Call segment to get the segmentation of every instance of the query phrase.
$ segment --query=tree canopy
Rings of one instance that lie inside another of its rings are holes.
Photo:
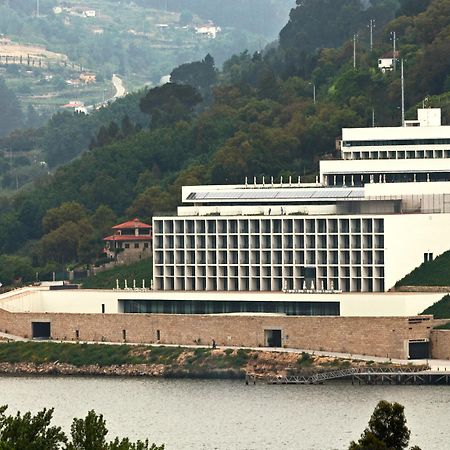
[[[406,418],[404,414],[404,407],[396,402],[392,403],[382,400],[377,405],[369,421],[368,427],[365,429],[358,442],[352,442],[348,450],[400,450],[405,449],[408,445],[410,437],[410,431],[406,425]],[[416,450],[421,450],[417,447],[412,448]]]
[[[133,442],[126,438],[120,439],[116,438],[108,442],[106,438],[108,431],[106,427],[106,422],[101,414],[97,415],[93,410],[89,411],[85,419],[72,419],[70,438],[62,431],[61,427],[51,425],[54,409],[44,409],[33,416],[29,411],[22,415],[19,411],[15,416],[6,414],[7,406],[1,406],[0,411],[0,449],[5,450],[164,450],[164,445],[150,444],[148,440]]]

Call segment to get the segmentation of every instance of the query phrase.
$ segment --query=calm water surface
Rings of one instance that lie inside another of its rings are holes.
[[[104,378],[0,377],[0,403],[9,405],[10,411],[36,411],[44,407],[55,407],[54,422],[68,430],[73,417],[84,417],[89,409],[94,409],[105,416],[111,437],[118,435],[138,439],[148,438],[158,443],[166,443],[166,450],[257,450],[300,449],[315,450],[346,449],[351,439],[357,439],[365,427],[376,403],[382,399],[399,402],[405,406],[408,424],[412,432],[411,445],[418,445],[424,450],[446,450],[450,448],[450,387],[414,386],[353,386],[349,383],[340,383],[317,386],[271,386],[262,384],[247,386],[241,381],[207,381],[122,378],[118,379]]]

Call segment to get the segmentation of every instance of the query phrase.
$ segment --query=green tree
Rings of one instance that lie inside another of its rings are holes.
[[[44,216],[42,221],[43,223],[43,230],[47,233],[58,228],[62,225],[67,222],[77,222],[83,219],[86,219],[87,215],[85,208],[81,204],[71,201],[73,202],[68,202],[62,203],[59,207],[48,210]]]
[[[348,450],[400,450],[405,449],[408,445],[410,437],[410,432],[406,424],[406,418],[404,414],[404,407],[396,402],[392,403],[382,400],[377,405],[369,421],[368,428],[365,429],[358,442],[352,442]],[[417,450],[421,450],[417,447],[413,447]]]
[[[160,446],[153,444],[149,444],[148,440],[144,441],[131,442],[128,438],[120,439],[116,437],[114,440],[108,443],[106,439],[108,432],[106,426],[106,422],[101,414],[97,415],[94,410],[90,410],[85,419],[74,419],[71,428],[71,436],[72,440],[65,449],[68,450],[164,450],[164,445]]]
[[[152,89],[141,99],[140,104],[141,110],[145,113],[150,115],[151,119],[151,124],[154,126],[165,125],[189,118],[195,106],[203,100],[197,89],[189,85],[181,85],[173,83],[167,83],[165,85]]]
[[[420,13],[426,10],[432,0],[400,0],[400,6],[397,12],[397,16],[415,16]]]
[[[23,115],[17,98],[13,91],[7,87],[2,77],[0,79],[0,106],[1,104],[0,113],[0,136],[8,133],[13,130],[22,126],[23,120]]]
[[[127,211],[128,216],[138,217],[145,222],[150,222],[155,212],[169,211],[175,207],[173,200],[169,193],[164,191],[159,186],[151,186],[139,195],[138,196]]]
[[[18,281],[28,281],[32,280],[34,272],[29,258],[12,255],[0,255],[0,282],[5,285],[10,285]]]
[[[59,450],[63,444],[67,441],[65,434],[62,432],[60,427],[50,426],[53,413],[53,409],[44,409],[33,416],[28,412],[22,415],[19,411],[15,416],[8,416],[4,414],[8,406],[2,406],[0,409],[0,448],[3,450]]]
[[[67,450],[102,450],[107,448],[106,436],[108,432],[106,426],[106,422],[101,414],[97,415],[92,409],[88,413],[85,419],[74,419],[71,428],[71,432],[72,442],[68,445]]]
[[[188,85],[195,87],[202,91],[209,89],[217,80],[217,73],[215,66],[214,58],[208,53],[203,60],[184,64],[174,69],[171,73],[171,82],[174,83]]]

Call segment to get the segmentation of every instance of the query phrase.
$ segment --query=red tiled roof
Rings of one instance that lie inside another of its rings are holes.
[[[146,224],[140,221],[138,220],[140,219],[135,218],[134,220],[125,222],[112,227],[114,229],[119,229],[138,228],[151,228],[151,225]]]
[[[137,235],[139,236],[131,235],[112,235],[107,237],[106,237],[102,240],[107,241],[148,241],[152,240],[152,236],[150,235]]]

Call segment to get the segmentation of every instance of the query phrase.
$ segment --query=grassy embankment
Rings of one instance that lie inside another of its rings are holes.
[[[437,319],[450,319],[450,295],[445,295],[442,299],[424,310],[421,314],[431,314]],[[450,320],[448,323],[436,326],[435,329],[450,329]]]
[[[133,280],[136,280],[136,285],[141,288],[144,279],[146,287],[150,287],[150,281],[152,278],[152,259],[150,258],[126,265],[118,265],[111,269],[101,272],[82,281],[82,287],[86,289],[112,289],[116,287],[116,280],[118,279],[122,289],[124,286],[124,281],[126,278],[129,287],[133,287]]]
[[[450,286],[450,251],[447,251],[432,261],[422,263],[422,264],[396,283],[396,287],[409,286]]]
[[[412,286],[423,287],[432,286],[436,287],[443,286],[450,286],[450,251],[447,251],[432,261],[422,263],[422,264],[396,283],[396,288],[400,288],[404,286]],[[432,315],[437,319],[450,319],[450,295],[445,295],[442,299],[424,310],[421,314],[426,315]],[[450,329],[450,322],[448,323],[434,327],[437,329]]]
[[[0,373],[104,375],[127,376],[134,375],[147,376],[213,378],[243,378],[246,374],[261,378],[302,372],[307,373],[352,367],[379,366],[371,361],[363,361],[316,356],[305,353],[270,352],[262,350],[194,348],[134,345],[79,344],[71,343],[37,342],[5,342],[0,345]]]

